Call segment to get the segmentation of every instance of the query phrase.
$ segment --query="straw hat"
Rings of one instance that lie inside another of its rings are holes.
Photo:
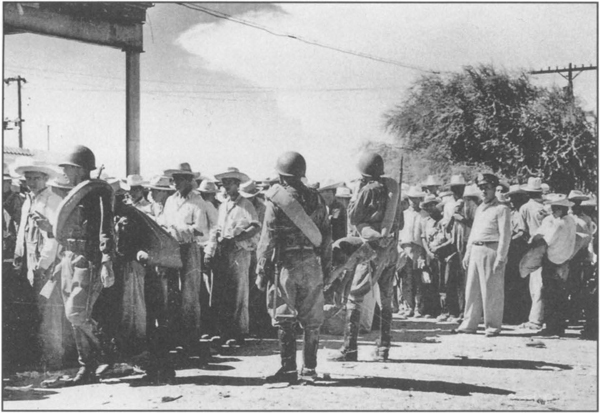
[[[236,179],[240,181],[242,183],[244,183],[250,180],[249,176],[239,171],[238,168],[233,167],[229,167],[226,172],[224,172],[219,174],[215,174],[215,178],[220,181],[224,179]]]
[[[58,171],[50,166],[46,162],[35,159],[25,159],[15,165],[14,172],[20,175],[24,175],[25,172],[37,172],[45,174],[52,178],[58,175]]]
[[[535,177],[530,177],[528,180],[527,184],[522,187],[522,189],[528,192],[542,192],[542,182],[541,178]]]
[[[131,187],[138,186],[144,186],[148,184],[148,182],[144,180],[142,176],[138,174],[127,175],[126,181],[127,185]]]
[[[185,162],[179,164],[176,168],[170,169],[165,170],[164,173],[167,177],[171,177],[174,175],[181,175],[190,176],[194,178],[195,179],[201,176],[202,175],[198,172],[193,172],[189,163]]]
[[[570,207],[574,205],[574,203],[565,198],[557,200],[550,202],[551,207],[552,206],[555,206]]]
[[[171,179],[167,176],[162,175],[158,175],[154,177],[147,183],[144,186],[150,189],[162,190],[167,191],[175,191],[176,189],[171,186]]]
[[[464,190],[463,197],[470,197],[468,196],[475,197],[481,199],[482,195],[481,191],[479,189],[476,185],[467,185]]]
[[[351,189],[345,186],[339,186],[341,187],[337,187],[336,190],[335,197],[344,198],[350,198],[352,197],[352,193]]]
[[[575,201],[583,201],[589,199],[589,197],[583,194],[581,191],[577,190],[571,190],[568,196],[568,200]]]
[[[51,186],[57,188],[66,189],[70,189],[74,187],[71,185],[69,180],[65,174],[57,174],[54,178],[50,179],[47,183],[48,186]]]
[[[200,185],[198,189],[198,191],[202,192],[203,193],[215,193],[215,195],[218,191],[217,185],[212,181],[207,180],[203,180]]]
[[[252,198],[256,196],[260,193],[260,189],[256,185],[255,181],[251,180],[249,181],[244,183],[240,185],[239,191],[242,196],[246,198]]]
[[[428,186],[426,187],[433,186],[441,186],[442,184],[442,182],[434,175],[428,175],[427,179],[426,180],[422,185],[423,186]]]
[[[460,175],[452,175],[450,181],[449,185],[452,186],[459,186],[461,185],[466,186],[467,183],[466,182],[462,174],[458,174]]]
[[[411,186],[407,192],[406,191],[406,195],[410,198],[424,198],[426,195],[421,189],[415,186]]]

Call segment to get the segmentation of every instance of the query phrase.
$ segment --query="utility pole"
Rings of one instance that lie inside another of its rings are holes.
[[[587,67],[582,65],[581,67],[573,66],[570,62],[567,68],[563,68],[559,69],[557,66],[555,69],[551,69],[549,66],[547,70],[532,71],[528,73],[535,75],[538,74],[542,74],[557,73],[564,78],[568,80],[567,95],[571,101],[574,95],[573,92],[573,79],[579,75],[582,71],[593,70],[597,70],[597,66],[593,66],[591,65]],[[566,71],[567,75],[563,75]],[[577,72],[574,76],[573,72]]]
[[[23,123],[22,114],[21,89],[21,83],[26,83],[26,79],[20,76],[6,79],[4,81],[8,86],[12,82],[17,82],[18,90],[18,118],[16,122],[19,128],[19,148],[23,148],[23,134],[22,121]]]

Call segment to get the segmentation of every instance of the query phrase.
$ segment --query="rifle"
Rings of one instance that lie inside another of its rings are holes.
[[[402,154],[400,163],[399,180],[398,184],[399,186],[399,203],[402,202],[402,191],[403,171],[403,156]],[[399,238],[400,225],[397,225],[394,235],[394,237],[398,242]]]
[[[96,180],[97,179],[101,179],[101,175],[102,173],[105,168],[105,167],[106,166],[102,165],[98,168],[98,172]]]

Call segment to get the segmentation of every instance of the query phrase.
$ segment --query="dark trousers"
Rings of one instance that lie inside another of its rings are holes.
[[[465,307],[466,275],[461,263],[460,254],[457,253],[451,256],[447,261],[445,267],[446,303],[449,314],[455,317],[462,315]]]
[[[567,281],[561,275],[568,271],[568,263],[557,265],[544,258],[542,269],[542,277],[543,281],[542,296],[545,311],[544,318],[547,330],[553,333],[563,333],[566,326],[566,319],[568,312],[568,298]]]

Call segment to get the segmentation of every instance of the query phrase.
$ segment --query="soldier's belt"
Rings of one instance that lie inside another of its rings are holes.
[[[498,241],[476,241],[472,242],[472,244],[477,246],[481,246],[493,244],[498,244]]]

